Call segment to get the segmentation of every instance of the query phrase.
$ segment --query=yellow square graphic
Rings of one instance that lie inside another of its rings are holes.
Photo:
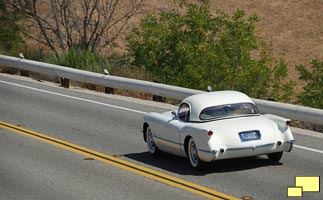
[[[296,177],[296,186],[299,187],[303,187],[303,192],[319,192],[320,190],[320,178],[319,176],[317,177]]]
[[[303,187],[288,187],[288,197],[302,197],[302,192],[303,194],[302,188]]]

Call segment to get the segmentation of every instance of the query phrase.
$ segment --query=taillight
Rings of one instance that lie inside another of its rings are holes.
[[[212,136],[213,135],[213,131],[209,130],[211,131],[208,131],[208,136]]]

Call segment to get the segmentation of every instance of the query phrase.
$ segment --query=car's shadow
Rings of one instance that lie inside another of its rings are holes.
[[[235,159],[221,160],[210,163],[204,163],[202,169],[197,170],[192,168],[189,163],[187,158],[178,157],[173,155],[164,153],[156,157],[151,155],[147,152],[140,153],[136,153],[124,154],[123,156],[130,159],[149,165],[168,171],[178,174],[183,175],[191,175],[202,176],[207,174],[218,173],[230,172],[248,170],[262,167],[273,166],[279,166],[283,164],[279,162],[272,162],[266,158],[254,156],[255,157],[237,158]]]

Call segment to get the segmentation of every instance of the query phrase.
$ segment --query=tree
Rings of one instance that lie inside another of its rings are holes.
[[[21,31],[23,30],[22,26],[18,23],[22,18],[21,14],[15,10],[9,10],[6,5],[6,1],[1,1],[0,4],[0,45],[2,49],[3,50],[8,52],[9,51],[13,51],[17,49],[25,44],[25,42],[21,36]]]
[[[295,68],[299,71],[300,79],[304,81],[305,81],[306,85],[304,87],[304,91],[299,95],[298,96],[298,102],[306,106],[308,106],[323,109],[323,61],[317,60],[312,60],[310,63],[310,67],[308,68],[303,65],[300,65]]]
[[[70,0],[11,0],[10,5],[15,9],[23,13],[30,21],[26,26],[29,30],[27,36],[48,47],[54,52],[58,59],[59,51],[69,50],[73,48],[77,48],[85,51],[100,52],[109,45],[113,45],[114,42],[126,28],[130,19],[135,15],[141,13],[144,0],[82,0],[78,1]]]
[[[283,59],[275,60],[271,57],[270,48],[261,40],[255,34],[255,23],[259,20],[258,16],[254,15],[247,17],[243,11],[239,10],[230,16],[223,12],[219,11],[215,17],[210,10],[210,4],[208,0],[201,0],[196,4],[181,2],[181,12],[174,10],[161,12],[160,15],[151,14],[142,20],[139,28],[133,29],[127,38],[128,44],[128,48],[134,59],[134,65],[144,68],[152,74],[154,78],[163,83],[204,90],[210,85],[215,90],[236,90],[244,92],[253,97],[288,101],[291,93],[292,85],[291,81],[286,81],[287,73],[287,67]]]

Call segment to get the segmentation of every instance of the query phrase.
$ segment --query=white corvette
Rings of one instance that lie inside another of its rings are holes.
[[[148,113],[144,115],[143,135],[150,154],[156,155],[161,151],[166,152],[180,156],[188,157],[190,164],[195,168],[199,167],[202,162],[210,162],[216,160],[259,155],[267,155],[270,160],[277,162],[280,160],[284,151],[289,152],[292,150],[294,139],[289,126],[290,120],[274,115],[261,115],[252,100],[246,95],[242,93],[234,91],[219,91],[193,95],[186,98],[180,103],[177,111],[170,111],[163,113]]]

